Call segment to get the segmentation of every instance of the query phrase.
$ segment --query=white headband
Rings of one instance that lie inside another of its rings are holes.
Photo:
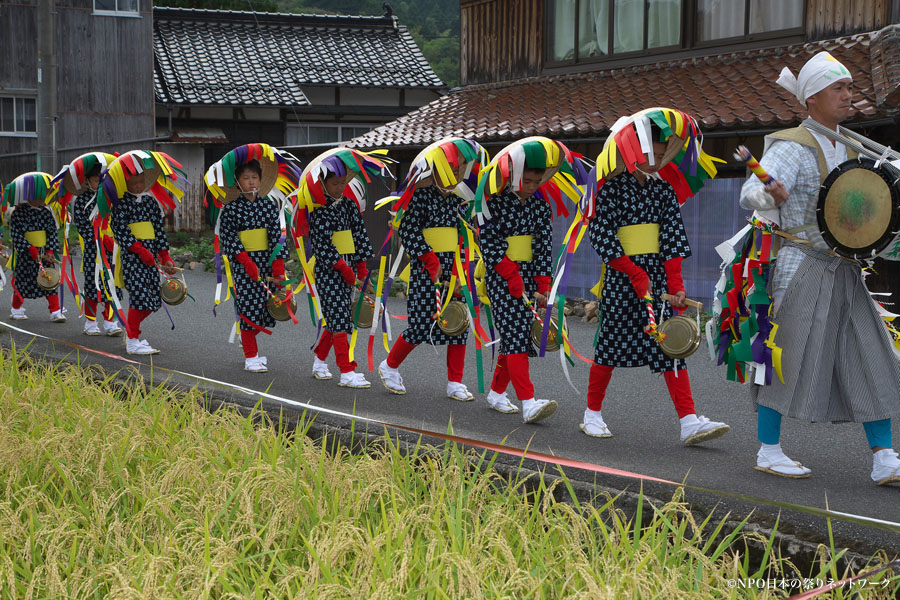
[[[812,57],[801,69],[796,78],[787,66],[782,69],[776,83],[796,96],[799,102],[805,106],[807,99],[832,84],[840,80],[852,80],[849,70],[824,50]]]

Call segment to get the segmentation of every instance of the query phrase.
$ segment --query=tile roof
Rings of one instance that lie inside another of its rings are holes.
[[[855,121],[897,115],[897,102],[885,105],[900,84],[900,25],[893,25],[878,31],[784,47],[739,52],[602,71],[538,77],[496,83],[472,85],[454,91],[394,121],[350,141],[355,147],[420,147],[448,135],[474,138],[482,143],[505,142],[536,134],[556,138],[605,138],[616,119],[651,106],[673,106],[689,113],[699,119],[703,131],[778,128],[795,124],[805,118],[805,110],[794,97],[774,83],[782,67],[787,65],[796,74],[808,58],[822,50],[828,50],[854,74]]]
[[[393,87],[439,89],[444,85],[435,74],[406,29],[391,17],[330,16],[222,11],[155,7],[153,11],[154,83],[157,101],[181,104],[281,106],[311,105],[303,91],[304,85]]]

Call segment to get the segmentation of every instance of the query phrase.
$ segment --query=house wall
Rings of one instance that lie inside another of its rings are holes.
[[[548,3],[542,0],[460,0],[460,61],[461,85],[504,81],[540,75],[544,66],[543,46],[544,8]],[[894,0],[807,0],[806,13],[806,38],[810,41],[875,30],[900,20],[900,3]],[[680,51],[685,55],[716,54],[724,49],[709,47]],[[673,56],[656,54],[642,58],[628,59],[629,63],[653,62]],[[572,67],[580,71],[600,70],[610,66],[603,62]],[[780,43],[778,38],[743,44],[773,46]],[[683,5],[694,4],[686,0],[682,0]]]
[[[203,204],[205,189],[203,177],[206,170],[204,151],[202,144],[170,143],[159,143],[156,149],[169,155],[181,164],[188,180],[191,184],[171,215],[169,224],[172,230],[194,232],[204,230],[205,210]]]
[[[55,174],[65,163],[86,152],[96,149],[112,151],[152,146],[152,142],[131,142],[155,137],[154,117],[151,0],[140,0],[140,17],[93,15],[93,0],[56,0],[57,107],[56,142],[59,164],[42,166],[43,170]],[[21,89],[31,90],[37,95],[37,4],[34,0],[3,4],[0,22],[0,56],[5,57],[0,75],[0,92]],[[36,154],[0,159],[0,180],[7,182],[22,172],[36,169]],[[37,151],[37,137],[0,137],[0,155]]]
[[[461,85],[499,81],[539,75],[542,63],[544,0],[483,0],[469,1],[463,0],[460,4],[460,63]]]

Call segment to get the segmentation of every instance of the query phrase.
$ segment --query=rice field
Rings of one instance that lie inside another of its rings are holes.
[[[505,479],[491,469],[494,456],[452,446],[401,449],[387,434],[364,453],[352,453],[333,439],[315,443],[303,433],[308,421],[295,432],[258,414],[245,417],[231,409],[207,411],[200,394],[150,386],[135,376],[126,381],[65,364],[48,366],[12,349],[0,354],[0,599],[17,598],[391,598],[777,598],[801,591],[737,584],[761,578],[837,578],[845,575],[827,558],[835,549],[825,547],[816,573],[799,573],[772,547],[759,565],[742,550],[752,533],[724,528],[723,522],[696,521],[677,493],[664,507],[646,503],[642,519],[628,519],[612,498],[599,498],[589,505],[554,501],[553,486],[568,485],[566,477]],[[864,598],[892,598],[900,588],[897,580],[875,579],[864,589]],[[860,588],[843,588],[821,597],[851,598]]]

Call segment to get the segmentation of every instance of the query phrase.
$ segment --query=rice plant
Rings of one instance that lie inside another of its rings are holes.
[[[630,519],[609,496],[587,503],[555,501],[556,486],[572,486],[565,477],[502,477],[492,467],[495,456],[452,445],[403,447],[387,433],[361,453],[352,453],[332,437],[314,442],[305,434],[310,422],[304,417],[296,431],[257,412],[245,417],[230,407],[210,412],[201,394],[148,385],[142,378],[37,362],[13,348],[0,353],[0,598],[617,598],[778,598],[800,590],[738,587],[735,582],[755,578],[802,577],[770,541],[762,563],[750,560],[744,546],[755,534],[708,519],[697,521],[678,492],[663,507],[647,503]],[[881,576],[864,591],[865,598],[895,597],[899,584]],[[811,577],[840,578],[832,543]],[[850,589],[838,589],[823,597],[851,598]]]

